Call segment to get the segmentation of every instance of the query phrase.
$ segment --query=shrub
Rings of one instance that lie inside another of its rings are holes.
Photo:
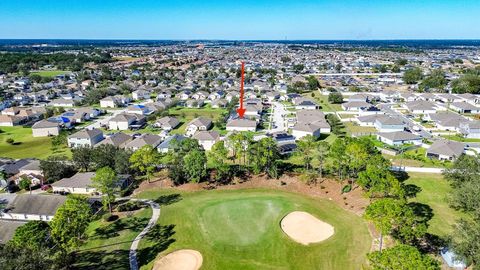
[[[117,211],[121,212],[130,211],[134,211],[140,209],[144,206],[141,202],[137,201],[131,201],[124,203],[118,206],[117,207]]]
[[[104,216],[104,221],[109,222],[111,222],[117,220],[119,218],[118,215],[116,215],[108,214]]]
[[[6,140],[7,143],[13,145],[15,141],[13,140],[15,139],[9,138]]]

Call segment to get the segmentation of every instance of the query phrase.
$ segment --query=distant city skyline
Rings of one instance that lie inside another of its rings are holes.
[[[22,0],[24,1],[0,1],[0,39],[109,39],[186,40],[204,39],[219,40],[383,40],[410,39],[480,39],[480,4],[474,0],[454,0],[396,1],[386,0],[356,1],[352,0],[338,1],[327,0],[319,1],[269,1],[265,0],[227,1],[195,1],[191,0],[179,1],[170,0],[162,1],[95,1],[91,0],[71,1]]]

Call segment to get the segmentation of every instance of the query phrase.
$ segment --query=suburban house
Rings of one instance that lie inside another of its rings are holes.
[[[186,135],[188,136],[192,136],[195,132],[200,131],[204,131],[208,130],[212,126],[212,122],[210,119],[203,117],[199,117],[192,120],[187,124],[186,129]]]
[[[160,128],[164,130],[169,131],[177,127],[180,123],[177,118],[168,116],[158,119],[153,125],[155,127]]]
[[[130,114],[147,115],[148,115],[154,112],[151,108],[144,105],[134,104],[136,105],[131,105],[127,107],[126,112],[126,113]]]
[[[229,131],[250,131],[254,132],[256,131],[257,123],[255,120],[244,119],[238,118],[240,119],[233,119],[229,121],[226,125],[226,130]]]
[[[95,194],[99,194],[95,187],[92,186],[92,178],[95,177],[95,172],[87,172],[81,173],[79,172],[69,178],[64,178],[52,184],[51,185],[54,193],[64,192],[74,194],[88,194],[86,195]],[[125,188],[129,185],[130,181],[130,175],[118,175],[118,181],[116,185],[119,189]],[[59,196],[65,198],[64,196]]]
[[[103,133],[101,130],[97,129],[90,129],[92,130],[85,129],[68,136],[68,143],[69,147],[73,148],[78,147],[91,147],[98,143],[104,139]]]
[[[375,121],[374,125],[376,129],[380,132],[386,132],[403,131],[405,128],[405,124],[399,119],[389,116],[385,116],[381,117],[378,117]]]
[[[158,151],[162,153],[166,153],[170,150],[172,146],[172,142],[180,142],[187,138],[186,137],[182,135],[176,134],[167,138],[157,147]]]
[[[75,101],[73,99],[69,99],[61,98],[60,99],[56,99],[51,101],[50,104],[51,105],[55,107],[74,107],[75,105]]]
[[[428,114],[423,117],[424,120],[428,121],[432,121],[437,129],[441,130],[450,131],[459,131],[460,125],[461,123],[468,122],[469,120],[459,114],[452,112],[447,112],[449,111],[445,112],[441,112],[432,114]]]
[[[109,127],[109,129],[114,130],[127,130],[134,127],[140,127],[144,125],[146,121],[146,120],[145,116],[137,114],[133,114],[121,113],[111,118],[108,123]]]
[[[51,195],[23,194],[15,194],[6,206],[1,213],[1,219],[18,220],[22,220],[29,221],[36,220],[51,221],[56,213],[57,209],[65,203],[66,197],[64,196]]]
[[[121,132],[118,132],[108,136],[103,140],[96,144],[95,146],[105,145],[107,144],[112,145],[119,148],[125,148],[125,145],[133,139],[132,136],[126,134]]]
[[[455,102],[450,104],[450,108],[460,113],[472,114],[476,114],[480,113],[480,107],[478,107],[470,103],[464,102]]]
[[[52,121],[48,119],[44,120],[42,120],[35,123],[32,127],[32,136],[34,137],[38,137],[55,136],[59,135],[61,129],[60,124],[60,123],[56,121]]]
[[[137,90],[132,92],[132,98],[135,100],[139,100],[150,99],[150,92],[145,90]]]
[[[470,138],[479,139],[480,137],[480,121],[470,121],[466,122],[460,123],[459,127],[461,132],[465,138]]]
[[[293,103],[295,107],[296,110],[314,110],[318,108],[318,106],[316,102],[309,98],[302,97],[298,97],[298,98],[293,99]]]
[[[348,111],[359,111],[363,109],[368,108],[372,106],[371,104],[366,102],[367,101],[350,101],[345,103],[344,104],[343,102],[341,106],[343,110]]]
[[[24,117],[7,115],[0,115],[0,126],[14,126],[21,125],[27,122],[28,119]]]
[[[210,130],[212,131],[199,131],[194,134],[192,138],[197,139],[199,143],[206,151],[210,151],[213,145],[220,140],[220,136],[218,131]]]
[[[444,111],[447,109],[439,106],[434,103],[429,101],[419,100],[415,100],[415,101],[404,103],[404,107],[413,114],[428,114],[435,113],[438,111]]]
[[[437,140],[426,150],[426,157],[431,158],[442,160],[454,160],[464,153],[464,149],[465,147],[463,143],[454,141],[446,140]]]
[[[314,136],[315,138],[319,137],[321,133],[331,133],[331,128],[327,121],[326,121],[324,113],[318,110],[298,110],[296,116],[296,120],[297,120],[296,124],[292,127],[292,135],[297,139],[301,138],[308,135]]]
[[[142,134],[142,135],[132,140],[125,144],[125,148],[128,149],[135,151],[146,145],[149,145],[155,148],[160,144],[162,140],[160,136],[152,134]]]
[[[419,136],[409,132],[405,131],[396,131],[394,132],[381,132],[377,134],[377,139],[382,142],[392,146],[397,146],[405,144],[409,144],[420,145],[422,144],[422,138]]]

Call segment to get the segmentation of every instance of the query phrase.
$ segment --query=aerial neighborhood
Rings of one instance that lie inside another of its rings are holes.
[[[389,256],[382,249],[395,251],[397,245],[422,257],[431,268],[476,265],[480,263],[458,248],[467,239],[453,239],[452,245],[434,243],[432,239],[445,239],[454,234],[455,223],[479,206],[478,201],[467,204],[460,199],[464,191],[473,197],[478,186],[455,182],[478,161],[480,139],[480,48],[455,46],[431,47],[367,45],[266,42],[178,42],[135,44],[119,42],[77,45],[44,43],[23,45],[35,55],[31,58],[14,44],[0,44],[0,244],[17,244],[28,236],[33,238],[27,251],[42,258],[51,266],[53,262],[81,269],[178,269],[161,266],[174,262],[175,256],[192,257],[209,269],[242,269],[239,261],[247,261],[245,270],[268,264],[276,269],[357,269],[361,265],[374,265],[373,256]],[[378,210],[394,205],[399,209],[397,220],[386,229],[380,225]],[[282,264],[267,260],[258,253],[272,254],[272,245],[279,248],[278,254],[306,254],[304,259],[279,258]],[[327,238],[334,247],[328,253],[322,245]],[[272,237],[265,246],[256,246],[263,237]],[[346,255],[343,251],[353,246],[355,250]],[[34,238],[31,231],[47,237]],[[263,224],[251,225],[252,218]],[[37,254],[39,247],[49,251]],[[298,234],[298,228],[310,232]],[[244,253],[245,258],[231,259]],[[471,174],[480,174],[476,167]]]

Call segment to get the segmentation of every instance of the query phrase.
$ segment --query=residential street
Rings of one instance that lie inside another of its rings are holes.
[[[285,117],[284,116],[289,113],[288,112],[283,104],[279,102],[273,102],[272,105],[272,111],[270,121],[271,124],[268,131],[270,133],[282,131],[286,131],[287,130],[285,121]]]

